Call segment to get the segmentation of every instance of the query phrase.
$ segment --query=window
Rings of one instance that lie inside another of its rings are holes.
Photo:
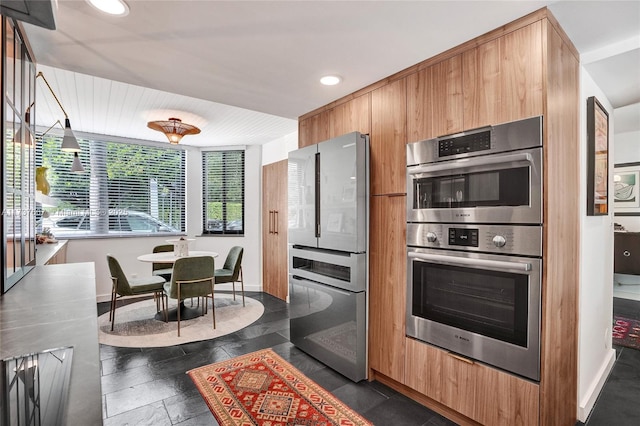
[[[245,154],[243,150],[233,150],[231,151],[208,151],[202,153],[203,169],[203,203],[204,215],[203,234],[244,234],[244,162]]]
[[[167,148],[133,143],[78,139],[82,150],[79,155],[86,172],[76,174],[70,171],[73,155],[60,150],[61,137],[47,135],[39,146],[36,161],[47,169],[46,176],[50,186],[48,197],[40,197],[44,213],[40,219],[39,230],[48,227],[56,238],[128,236],[156,235],[160,233],[171,235],[185,233],[185,153],[182,149]]]

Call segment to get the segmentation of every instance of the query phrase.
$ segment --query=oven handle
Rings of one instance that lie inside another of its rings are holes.
[[[470,258],[457,257],[442,255],[409,252],[408,257],[422,260],[437,261],[468,266],[489,267],[506,271],[525,271],[523,272],[531,271],[532,267],[531,263],[501,261]]]
[[[410,167],[407,172],[410,175],[443,171],[449,171],[457,169],[464,169],[472,167],[509,163],[512,162],[533,162],[532,156],[528,153],[517,153],[513,154],[494,156],[490,156],[473,159],[459,159],[455,160],[455,166],[448,162],[445,164],[436,164]]]

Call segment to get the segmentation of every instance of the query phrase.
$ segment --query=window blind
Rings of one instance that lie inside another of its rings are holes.
[[[132,143],[77,139],[82,149],[79,155],[85,171],[81,173],[74,173],[70,171],[74,155],[60,150],[61,136],[44,136],[36,158],[37,164],[47,168],[46,176],[50,186],[49,200],[55,201],[42,207],[45,212],[40,228],[49,227],[56,238],[66,238],[100,236],[132,236],[185,233],[185,154],[184,150]]]
[[[244,234],[244,198],[245,154],[244,150],[229,150],[227,151],[206,151],[202,153],[203,181],[203,202],[204,215],[203,234]]]

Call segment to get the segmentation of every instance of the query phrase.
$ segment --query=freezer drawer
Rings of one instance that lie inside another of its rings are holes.
[[[294,345],[343,375],[356,382],[367,378],[366,351],[366,292],[349,292],[290,275],[289,281],[290,287],[290,340]]]
[[[331,251],[298,246],[294,246],[289,249],[289,274],[312,281],[319,282],[352,292],[366,291],[367,282],[367,253],[351,253]]]

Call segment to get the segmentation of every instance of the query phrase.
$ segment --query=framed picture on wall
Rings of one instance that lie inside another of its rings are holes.
[[[594,96],[587,98],[587,216],[608,215],[608,146],[609,144],[608,113],[596,98]]]
[[[617,164],[614,166],[613,181],[613,201],[614,215],[619,216],[640,216],[640,162],[628,163]]]

